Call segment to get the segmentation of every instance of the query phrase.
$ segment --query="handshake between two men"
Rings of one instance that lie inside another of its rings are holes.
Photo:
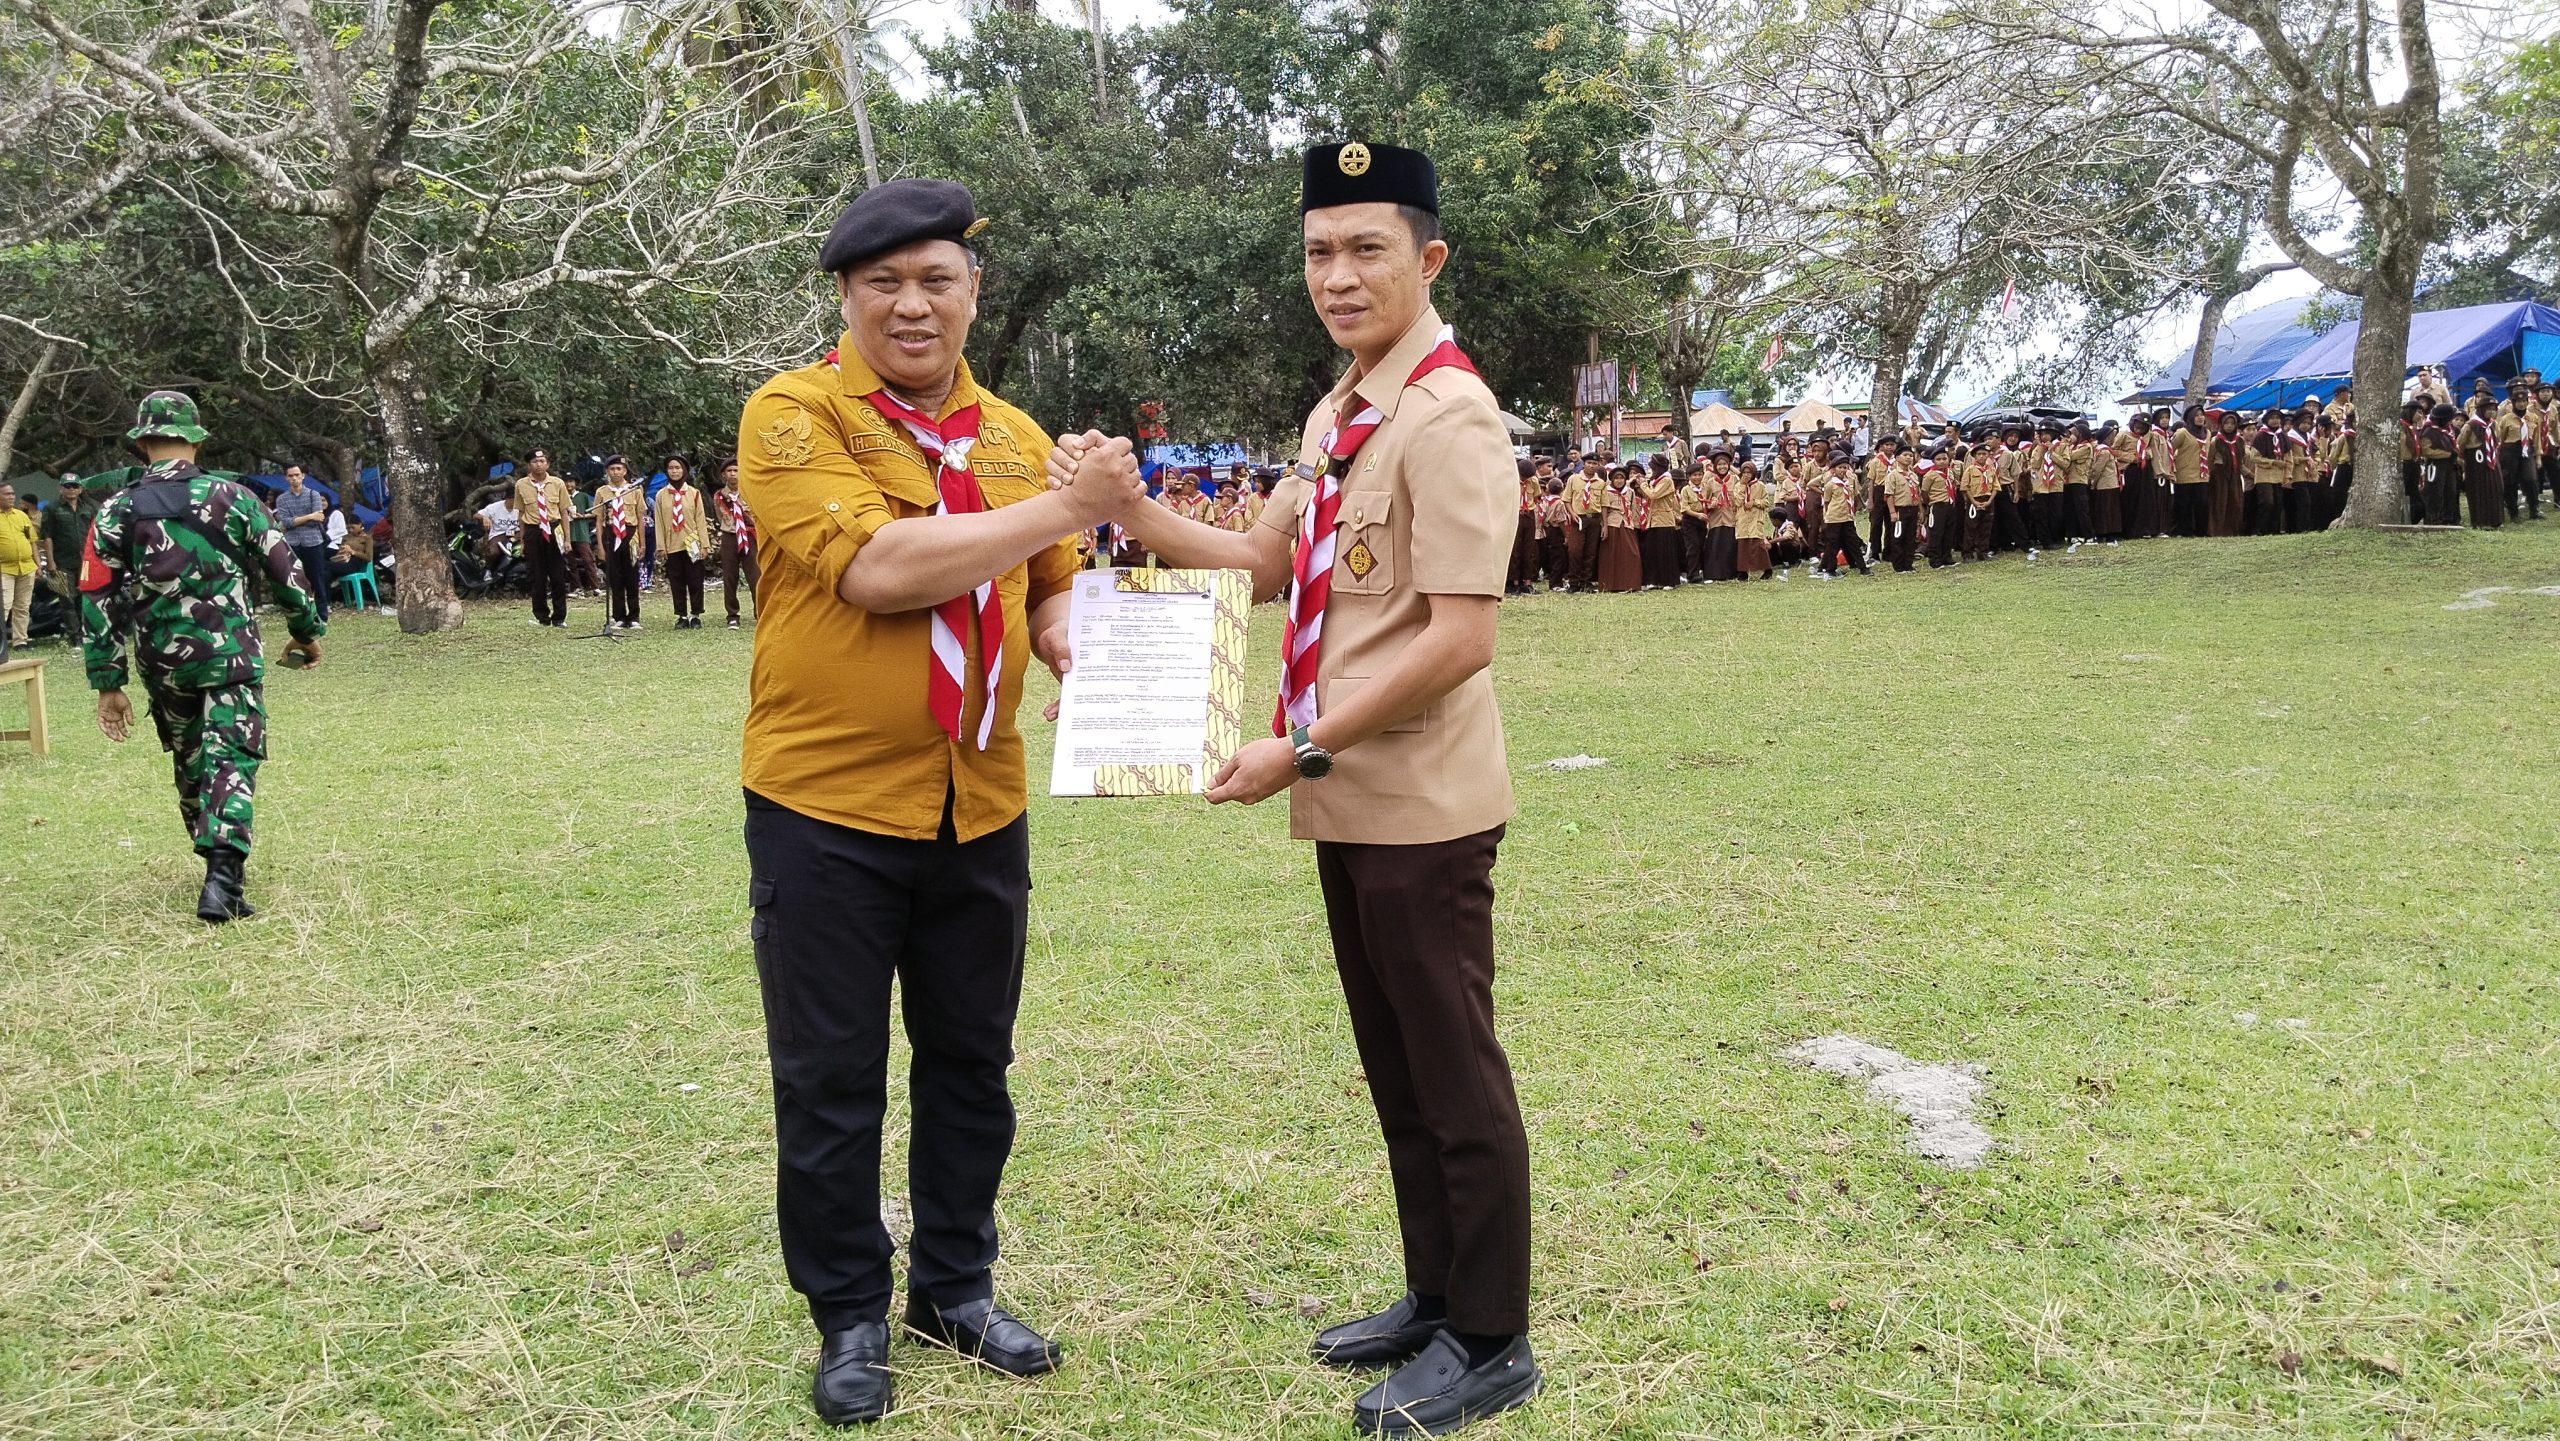
[[[1048,485],[1091,525],[1114,524],[1165,564],[1188,569],[1231,569],[1250,572],[1256,601],[1277,595],[1290,575],[1292,543],[1284,531],[1261,525],[1239,533],[1180,516],[1148,497],[1131,440],[1089,431],[1061,437],[1045,465]],[[1212,803],[1253,804],[1284,791],[1301,776],[1299,752],[1287,738],[1267,738],[1247,744],[1213,777],[1204,797]],[[1061,679],[1073,666],[1063,609],[1035,629],[1035,650]],[[1044,712],[1051,721],[1058,716],[1055,702]]]

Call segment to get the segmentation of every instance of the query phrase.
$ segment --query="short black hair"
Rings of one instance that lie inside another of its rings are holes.
[[[534,457],[539,457],[547,461],[550,457],[546,448],[538,445],[529,449],[526,453],[526,459],[529,463]]]
[[[1414,205],[1397,205],[1397,213],[1408,225],[1418,252],[1433,241],[1442,239],[1444,235],[1439,216],[1430,211]]]

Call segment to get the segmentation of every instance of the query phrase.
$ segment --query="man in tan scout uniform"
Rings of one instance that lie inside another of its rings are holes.
[[[565,629],[568,582],[566,555],[569,547],[570,491],[565,481],[550,472],[547,450],[537,447],[527,455],[527,472],[515,483],[515,501],[520,521],[535,625]]]
[[[1540,1379],[1526,1336],[1531,1208],[1526,1142],[1507,1060],[1493,1029],[1493,863],[1514,805],[1489,668],[1516,522],[1518,475],[1495,401],[1431,305],[1430,284],[1446,263],[1433,166],[1420,152],[1356,143],[1313,148],[1304,160],[1304,263],[1309,294],[1332,337],[1356,362],[1305,424],[1298,471],[1277,490],[1257,531],[1242,537],[1179,521],[1160,506],[1139,507],[1127,522],[1149,548],[1176,566],[1251,569],[1263,597],[1294,578],[1277,737],[1248,744],[1214,781],[1208,800],[1250,804],[1289,789],[1293,836],[1312,841],[1351,1026],[1385,1136],[1404,1247],[1407,1293],[1383,1312],[1322,1331],[1312,1345],[1317,1360],[1346,1368],[1406,1364],[1356,1401],[1355,1424],[1385,1434],[1441,1433],[1527,1401]],[[1097,436],[1088,432],[1052,458],[1052,477]]]
[[[879,1419],[892,1408],[888,1326],[894,1244],[881,1216],[880,1171],[894,979],[911,1048],[907,1331],[1014,1377],[1038,1376],[1059,1364],[1059,1348],[993,1302],[994,1206],[1017,1122],[1006,1081],[1022,984],[1030,873],[1024,748],[1015,720],[1033,637],[1064,623],[1077,560],[1073,534],[1114,520],[1141,495],[1124,445],[1049,494],[1038,470],[1052,443],[1032,418],[978,386],[961,354],[980,296],[974,198],[956,182],[908,177],[872,188],[840,214],[819,255],[839,294],[843,337],[822,361],[773,377],[747,401],[738,428],[742,491],[766,543],[742,761],[753,939],[774,1089],[779,1238],[787,1275],[823,1336],[811,1396],[820,1419],[838,1425]]]

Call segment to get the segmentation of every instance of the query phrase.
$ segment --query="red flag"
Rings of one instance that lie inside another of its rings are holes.
[[[2011,276],[2005,289],[1999,312],[2000,318],[2005,319],[2009,313],[2014,299],[2015,287],[2015,279]]]
[[[1785,342],[1782,334],[1773,334],[1762,358],[1760,368],[1765,372],[1773,371],[1779,364],[1784,354]]]

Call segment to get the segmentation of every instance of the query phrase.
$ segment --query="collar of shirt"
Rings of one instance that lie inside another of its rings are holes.
[[[1443,323],[1434,307],[1426,302],[1410,327],[1376,366],[1364,371],[1356,365],[1339,381],[1327,399],[1329,408],[1338,414],[1353,393],[1378,409],[1383,419],[1392,419],[1414,370],[1437,344]]]
[[[861,357],[848,330],[841,335],[837,347],[840,393],[849,398],[860,400],[877,391],[887,390],[897,394]],[[953,390],[933,417],[938,423],[968,404],[981,402],[982,396],[964,356],[958,362]]]

